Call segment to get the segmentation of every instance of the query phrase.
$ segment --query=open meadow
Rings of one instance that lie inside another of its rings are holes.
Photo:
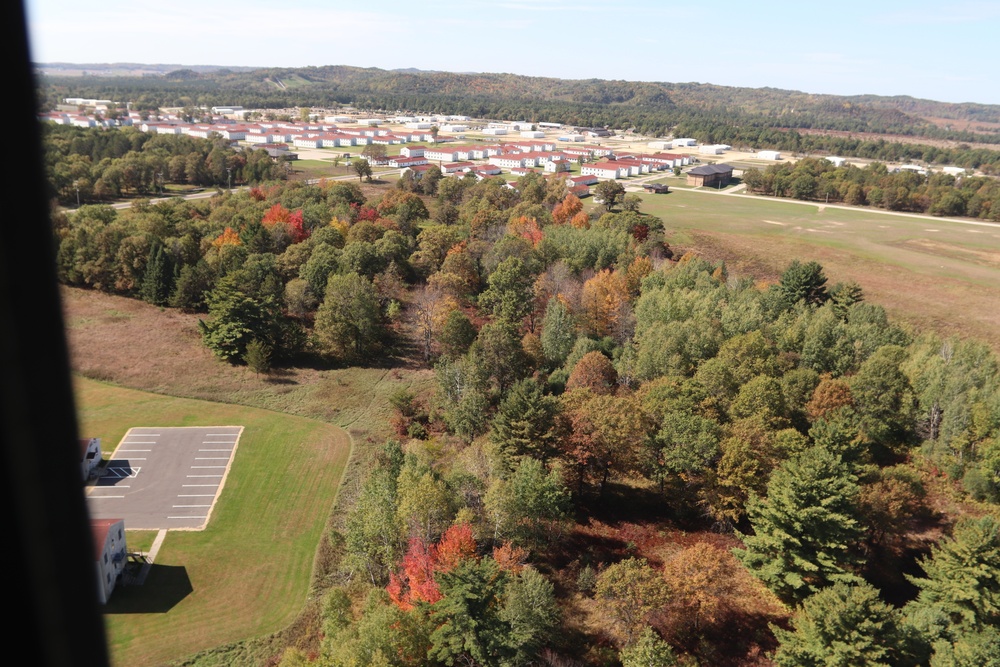
[[[315,420],[259,409],[151,394],[77,378],[76,393],[81,432],[102,437],[110,450],[130,426],[244,425],[244,434],[225,487],[205,531],[169,531],[145,585],[117,589],[104,615],[115,666],[158,664],[233,641],[281,630],[295,619],[306,600],[318,545],[352,448],[349,436],[341,428]],[[148,548],[150,532],[144,530],[130,548]]]
[[[944,335],[979,338],[1000,352],[1000,227],[996,224],[893,215],[862,209],[848,209],[809,203],[671,189],[668,195],[643,195],[642,211],[661,217],[667,229],[667,240],[675,250],[693,249],[710,260],[725,260],[731,274],[775,281],[791,260],[819,261],[831,284],[852,280],[860,284],[869,300],[884,306],[891,315],[918,328],[932,330]]]

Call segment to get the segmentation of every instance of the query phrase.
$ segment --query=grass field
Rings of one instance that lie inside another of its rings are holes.
[[[354,173],[350,168],[345,165],[347,161],[342,159],[340,165],[334,166],[331,156],[331,160],[324,160],[302,159],[289,162],[292,167],[292,179],[312,179],[326,177],[342,176]]]
[[[170,531],[144,587],[119,588],[104,611],[115,666],[134,666],[158,664],[224,643],[280,630],[294,620],[305,602],[318,543],[336,495],[350,451],[350,439],[344,430],[320,421],[258,409],[150,394],[80,378],[75,382],[81,432],[102,437],[108,443],[116,443],[130,426],[244,425],[245,429],[237,456],[208,527],[203,531]],[[147,547],[151,537],[146,532],[136,535],[137,547]]]
[[[886,307],[890,314],[922,329],[932,329],[943,335],[971,336],[985,341],[1000,351],[1000,227],[884,214],[863,209],[849,210],[797,202],[676,190],[666,195],[644,195],[643,211],[663,218],[671,245],[680,249],[693,248],[709,259],[725,259],[731,273],[774,281],[792,259],[814,260],[823,265],[831,284],[852,279],[862,285],[869,299]]]

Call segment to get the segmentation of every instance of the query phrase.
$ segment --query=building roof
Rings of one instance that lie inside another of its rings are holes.
[[[701,175],[706,176],[719,174],[732,173],[734,167],[724,164],[707,164],[692,169],[687,173],[694,175]]]

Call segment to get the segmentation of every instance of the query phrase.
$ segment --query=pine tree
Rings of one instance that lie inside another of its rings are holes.
[[[820,265],[815,260],[804,264],[795,259],[781,276],[778,288],[788,306],[792,306],[800,301],[804,301],[808,304],[821,305],[829,298],[825,287],[827,280]]]
[[[750,571],[786,602],[798,602],[828,585],[840,581],[851,583],[860,580],[848,569],[855,561],[850,548],[863,537],[863,528],[856,517],[856,502],[859,491],[856,477],[842,459],[823,448],[815,446],[787,461],[774,472],[768,484],[767,499],[752,496],[747,505],[747,512],[755,535],[741,535],[746,547],[733,552]]]
[[[908,578],[921,589],[918,599],[912,604],[916,607],[935,608],[946,615],[952,624],[976,629],[986,626],[1000,626],[1000,521],[990,515],[979,519],[968,519],[957,523],[953,537],[945,539],[933,549],[930,558],[920,562],[928,578]]]
[[[164,250],[163,245],[157,242],[151,247],[141,288],[141,295],[144,300],[152,304],[160,306],[167,305],[173,286],[173,263],[170,257]]]
[[[773,628],[780,645],[774,657],[774,663],[780,667],[823,667],[834,665],[839,667],[916,664],[906,658],[906,634],[897,611],[879,599],[878,591],[869,584],[850,585],[840,582],[806,599],[792,621],[793,631]]]
[[[267,374],[271,368],[271,358],[273,350],[271,346],[264,342],[257,339],[254,339],[247,344],[245,353],[243,358],[248,367],[258,375],[261,373]]]
[[[544,461],[555,453],[556,442],[555,419],[558,412],[558,401],[553,397],[545,395],[540,385],[530,378],[517,382],[509,391],[502,401],[492,421],[491,440],[509,456],[529,455]]]

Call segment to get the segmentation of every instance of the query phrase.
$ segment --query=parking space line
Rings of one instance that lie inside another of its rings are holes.
[[[211,507],[211,505],[203,504],[199,504],[197,505],[173,505],[172,508],[200,508]]]
[[[232,452],[232,449],[200,449],[197,451],[202,452]]]
[[[201,466],[191,466],[191,469],[224,469],[228,466],[210,466],[205,465]]]
[[[213,497],[216,495],[214,494],[180,494],[176,497],[180,498],[189,497]]]
[[[224,476],[222,475],[207,475],[202,474],[198,475],[188,475],[185,477],[192,478],[220,478]]]
[[[149,449],[120,449],[116,451],[119,453],[126,452],[150,452],[153,450]]]
[[[103,496],[91,495],[88,497],[96,499],[106,499],[125,498],[125,495]]]
[[[185,484],[181,486],[183,488],[206,487],[211,487],[213,488],[218,487],[218,484]]]
[[[206,519],[208,516],[168,516],[167,519],[181,520],[194,519]]]
[[[195,457],[195,460],[227,460],[230,458],[228,457]]]

